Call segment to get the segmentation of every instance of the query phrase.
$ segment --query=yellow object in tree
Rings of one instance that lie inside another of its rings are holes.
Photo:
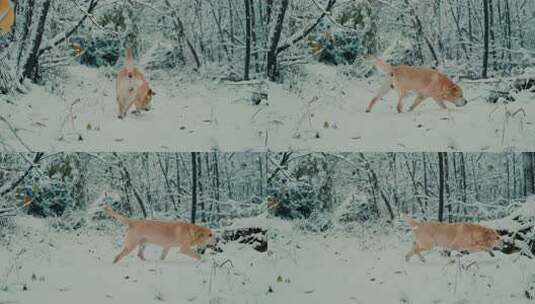
[[[15,17],[15,13],[13,7],[14,7],[10,0],[0,0],[0,32],[5,33],[11,32],[11,28],[14,22]]]

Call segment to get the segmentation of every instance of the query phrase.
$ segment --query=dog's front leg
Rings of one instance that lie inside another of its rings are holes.
[[[183,254],[187,255],[197,260],[199,260],[201,259],[200,255],[199,255],[191,250],[191,248],[187,247],[181,247],[180,250]]]
[[[426,98],[426,97],[422,95],[418,95],[409,110],[411,112],[423,102]]]
[[[113,262],[114,264],[118,263],[121,259],[130,253],[135,249],[135,245],[130,244],[126,244],[122,251],[116,256]]]
[[[385,96],[392,88],[392,81],[390,80],[388,80],[383,83],[383,84],[376,95],[371,101],[368,106],[366,111],[367,113],[371,112],[371,111],[373,107],[377,101]]]
[[[164,260],[168,254],[168,253],[170,249],[171,248],[166,247],[168,248],[163,248],[160,258],[160,260]]]
[[[421,252],[422,250],[418,248],[414,248],[406,254],[405,259],[406,262],[409,262],[411,257],[416,254],[422,262],[426,262],[425,258],[421,255]]]

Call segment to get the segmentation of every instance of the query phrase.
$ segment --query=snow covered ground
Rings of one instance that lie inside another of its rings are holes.
[[[427,264],[415,259],[407,263],[402,259],[410,244],[411,236],[402,225],[386,231],[361,227],[349,232],[336,231],[325,234],[310,234],[294,229],[290,223],[274,219],[254,218],[235,222],[237,226],[255,225],[270,229],[269,253],[258,253],[246,245],[234,244],[225,245],[223,253],[205,256],[203,262],[197,262],[175,252],[170,253],[166,261],[158,261],[159,248],[149,247],[146,254],[148,261],[143,263],[133,254],[114,266],[111,261],[119,249],[124,227],[110,232],[86,228],[77,232],[57,232],[40,219],[22,217],[17,220],[18,227],[9,247],[0,246],[0,303],[42,303],[44,298],[49,303],[303,303],[529,303],[525,293],[535,286],[535,262],[519,255],[507,256],[497,253],[495,259],[484,253],[461,257],[460,265],[456,258],[443,257],[437,251],[427,255]],[[227,260],[232,261],[217,268],[214,263],[220,264]]]
[[[495,106],[484,102],[481,97],[488,93],[489,86],[461,84],[468,99],[474,99],[465,107],[444,111],[431,101],[427,101],[413,113],[396,114],[395,109],[396,97],[392,92],[379,102],[372,113],[364,113],[365,108],[383,79],[379,77],[367,81],[344,75],[343,69],[319,64],[305,66],[303,77],[295,81],[290,92],[287,85],[269,84],[269,102],[254,107],[249,101],[251,87],[225,84],[206,78],[178,72],[171,76],[163,72],[151,72],[151,84],[158,95],[154,97],[154,110],[140,115],[130,115],[124,120],[117,119],[114,84],[111,70],[72,66],[67,69],[64,83],[52,88],[33,86],[30,94],[0,99],[0,114],[9,120],[22,140],[33,150],[60,151],[206,151],[217,149],[224,151],[284,151],[288,150],[337,151],[446,151],[450,150],[477,151],[527,150],[535,148],[535,104],[532,96],[527,93],[517,96],[517,101],[506,106],[510,112],[523,108],[527,114],[525,118],[519,114],[505,122],[506,105]],[[0,121],[0,143],[10,149],[25,151],[24,147],[11,133],[6,125]],[[412,101],[410,97],[406,99],[406,108]]]

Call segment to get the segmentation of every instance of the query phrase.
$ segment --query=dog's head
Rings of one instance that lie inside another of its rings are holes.
[[[465,106],[468,102],[465,97],[464,97],[462,88],[456,84],[452,82],[447,84],[444,88],[444,90],[443,95],[444,93],[445,100],[449,101],[455,104],[455,106],[460,107]]]
[[[216,239],[213,233],[209,228],[201,226],[196,226],[192,229],[194,229],[192,236],[192,244],[195,245],[199,246],[206,245],[210,245],[214,246],[216,243]]]
[[[482,232],[482,245],[486,247],[491,249],[494,248],[501,247],[502,240],[496,230],[488,228],[485,228]]]
[[[142,102],[141,103],[141,107],[144,111],[148,111],[151,109],[152,97],[156,95],[156,92],[146,84],[146,87],[144,91],[143,89],[143,94],[141,97]]]

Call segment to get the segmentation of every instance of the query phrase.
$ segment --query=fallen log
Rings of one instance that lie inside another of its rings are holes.
[[[255,227],[248,228],[243,228],[232,230],[224,230],[221,237],[224,242],[230,242],[235,241],[242,244],[248,244],[252,245],[253,249],[260,252],[266,252],[268,248],[267,234],[267,230],[261,228]]]
[[[205,246],[217,252],[224,252],[220,245],[232,242],[237,242],[241,244],[246,244],[250,245],[253,249],[259,252],[266,252],[268,249],[267,230],[261,228],[255,227],[248,227],[222,231],[219,235],[216,245],[212,246]],[[201,253],[205,251],[201,249]]]
[[[475,84],[488,84],[500,89],[491,90],[489,95],[485,98],[487,102],[492,103],[496,103],[501,101],[506,102],[513,102],[516,100],[512,94],[525,91],[531,92],[535,92],[535,75],[523,75],[521,76],[515,76],[499,78],[494,78],[471,80],[463,80],[464,83]]]

